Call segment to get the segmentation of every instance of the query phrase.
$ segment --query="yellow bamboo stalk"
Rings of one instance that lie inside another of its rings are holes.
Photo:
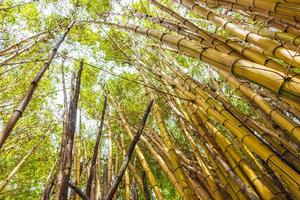
[[[74,176],[74,183],[77,187],[79,185],[80,181],[80,163],[81,151],[80,142],[77,140],[76,139],[75,148],[74,165],[74,173],[75,171]],[[77,193],[75,193],[74,199],[77,200],[79,200],[79,197]],[[79,139],[78,136],[77,139]]]
[[[205,179],[209,185],[211,189],[211,191],[215,197],[216,198],[221,198],[218,196],[222,196],[220,193],[220,191],[214,179],[215,179],[212,175],[207,167],[205,162],[202,158],[194,140],[187,128],[185,122],[185,120],[190,120],[190,118],[189,117],[185,117],[175,106],[172,102],[171,104],[171,99],[168,99],[168,102],[173,111],[174,111],[179,118],[180,124],[184,133],[186,136],[192,148],[194,154],[199,166],[202,170],[202,171],[205,175]],[[185,112],[183,113],[187,116]]]
[[[238,187],[231,179],[228,174],[225,173],[215,161],[211,155],[204,146],[203,148],[201,141],[200,146],[205,150],[207,157],[212,165],[214,170],[220,179],[226,190],[230,195],[233,199],[246,199],[246,198]],[[203,128],[198,119],[195,115],[190,109],[191,108],[187,108],[189,114],[185,113],[180,101],[176,98],[175,100],[181,111],[180,112],[185,116],[184,118],[189,120],[190,121],[194,124],[196,129],[198,130],[202,137],[206,138],[206,141],[210,141],[211,144],[215,146],[213,142],[213,138],[210,138],[206,131],[201,128]],[[173,109],[176,113],[176,109],[175,111],[173,105]],[[198,141],[200,140],[195,140]]]
[[[294,35],[295,36],[300,36],[300,30],[295,27],[291,25],[285,24],[276,20],[275,18],[269,18],[269,19],[263,15],[258,13],[250,13],[252,20],[257,21],[263,21],[267,23],[267,25],[270,25],[277,29],[283,31],[281,32],[286,32]]]
[[[181,198],[185,198],[185,195],[182,188],[179,183],[174,174],[171,170],[167,165],[165,161],[164,160],[152,146],[149,142],[146,137],[141,137],[141,138],[146,146],[147,148],[155,158],[160,165],[161,168],[167,176],[170,181],[174,186],[176,190],[181,197]]]
[[[274,12],[275,11],[269,11],[265,9],[260,8],[253,6],[246,6],[239,4],[237,3],[239,2],[230,2],[226,0],[196,0],[196,2],[200,1],[210,5],[220,6],[228,8],[235,10],[240,10],[254,12],[267,15],[269,19],[270,18],[275,17],[281,21],[286,23],[288,22],[292,24],[292,23],[296,23],[299,21],[299,17],[295,16],[291,16],[279,14]]]
[[[225,79],[235,90],[239,90],[239,91],[258,105],[267,115],[271,117],[272,120],[277,124],[284,130],[288,131],[293,137],[297,139],[298,142],[300,142],[300,126],[295,123],[291,121],[287,118],[279,111],[273,107],[260,95],[256,92],[251,89],[248,85],[241,82],[229,73],[228,73],[223,70],[218,70],[217,68],[217,70]]]
[[[299,44],[300,44],[300,37],[292,34],[281,32],[275,31],[275,32],[267,30],[262,28],[250,27],[244,27],[250,31],[262,36],[277,40],[282,41],[288,42],[296,46],[295,47],[296,49]]]
[[[11,180],[20,169],[27,160],[36,150],[40,144],[45,138],[46,135],[43,135],[38,141],[28,152],[14,168],[5,178],[5,180],[1,181],[0,184],[0,192],[5,189],[5,188],[9,183]]]
[[[300,17],[300,9],[298,5],[292,3],[288,3],[272,0],[267,1],[245,0],[238,0],[237,3],[244,6],[251,6],[276,13],[276,14],[294,16]],[[227,1],[229,0],[224,0]]]
[[[239,53],[236,52],[231,48],[225,44],[217,38],[212,37],[211,34],[206,31],[203,30],[189,20],[181,16],[180,15],[169,8],[159,3],[155,0],[151,0],[150,2],[161,10],[167,13],[171,16],[173,17],[187,27],[191,32],[200,36],[200,38],[197,38],[197,41],[203,43],[202,39],[204,39],[206,43],[210,44],[216,48],[218,50],[220,50],[228,54],[232,54],[233,56],[240,57]],[[192,37],[192,34],[187,34],[187,37]],[[181,34],[185,32],[183,31],[179,31]]]

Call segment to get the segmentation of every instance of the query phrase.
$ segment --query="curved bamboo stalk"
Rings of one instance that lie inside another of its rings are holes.
[[[240,58],[242,57],[242,55],[251,60],[259,64],[264,65],[276,70],[287,73],[293,74],[293,72],[285,68],[281,65],[271,59],[266,57],[262,51],[258,49],[244,43],[243,45],[238,42],[240,41],[234,41],[230,39],[227,39],[218,35],[214,36],[209,36],[211,37],[208,42],[203,40],[200,35],[195,34],[191,32],[187,32],[184,27],[181,26],[180,23],[172,22],[164,18],[159,18],[153,17],[147,14],[138,13],[134,16],[141,18],[148,19],[155,23],[159,24],[168,29],[176,32],[190,39],[200,43],[205,47],[211,47],[224,53]],[[200,29],[196,25],[192,24],[190,27],[190,30],[196,33],[200,30],[202,32],[206,32]],[[190,21],[180,16],[179,20],[183,23],[191,22]],[[162,10],[167,10],[173,17],[175,12],[167,8]],[[207,35],[211,35],[207,32],[206,33]],[[162,6],[161,4],[158,5]]]
[[[273,12],[280,15],[289,15],[295,17],[295,16],[300,17],[300,10],[299,6],[295,4],[282,2],[273,0],[267,1],[258,1],[254,0],[250,1],[243,0],[239,0],[238,3],[239,4],[246,7],[251,6],[265,10]],[[224,0],[224,1],[228,2],[232,2],[229,0]]]
[[[269,19],[265,16],[263,14],[257,13],[250,13],[250,15],[254,21],[263,21],[267,23],[267,25],[270,25],[277,29],[283,31],[281,32],[286,32],[294,35],[295,36],[300,36],[300,30],[297,28],[291,25],[285,24],[279,21],[274,18]]]

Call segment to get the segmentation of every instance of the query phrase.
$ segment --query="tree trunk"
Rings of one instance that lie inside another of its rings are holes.
[[[60,168],[58,174],[58,179],[56,197],[54,198],[61,200],[67,200],[68,198],[68,185],[69,183],[72,166],[72,155],[75,132],[76,127],[77,115],[77,109],[80,90],[81,77],[83,68],[83,61],[81,61],[76,79],[76,82],[72,80],[72,88],[71,95],[68,112],[68,124],[64,124],[68,127],[66,129],[64,128],[65,133],[64,131],[65,137],[62,138],[66,141],[61,143],[64,145],[63,150],[61,157]]]

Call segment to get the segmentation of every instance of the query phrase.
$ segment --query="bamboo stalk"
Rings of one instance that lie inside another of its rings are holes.
[[[134,179],[138,185],[141,191],[142,190],[143,192],[143,186],[142,179],[139,175],[137,171],[135,166],[133,164],[129,163],[128,165],[129,171],[130,169],[131,174],[133,174]]]
[[[92,187],[92,181],[95,176],[96,172],[96,162],[98,154],[99,149],[100,141],[101,138],[104,121],[105,113],[107,105],[107,98],[105,95],[104,100],[103,109],[102,109],[100,125],[99,124],[98,132],[95,145],[94,148],[92,160],[91,164],[91,168],[87,183],[86,188],[86,193],[88,197],[91,197]]]
[[[142,177],[144,191],[144,195],[146,200],[151,200],[151,197],[149,189],[147,182],[147,177],[145,172],[143,172]]]
[[[68,183],[69,183],[72,166],[72,156],[74,139],[76,126],[77,113],[77,109],[79,97],[81,80],[81,77],[83,69],[83,63],[81,60],[76,79],[75,81],[75,73],[71,86],[72,90],[68,110],[68,115],[67,120],[68,118],[67,124],[64,124],[64,130],[64,134],[63,138],[65,141],[61,143],[64,145],[62,149],[60,166],[58,174],[57,192],[56,193],[55,199],[66,200],[68,197]]]
[[[204,98],[206,102],[210,103],[217,108],[219,108],[220,113],[226,112],[224,116],[227,116],[233,119],[235,123],[239,126],[245,125],[249,125],[251,128],[255,128],[257,130],[263,130],[251,119],[249,119],[236,110],[231,106],[220,96],[214,93],[207,89],[207,87],[202,84],[198,81],[191,78],[187,75],[183,73],[179,67],[169,62],[168,66],[177,76],[172,80],[176,80],[179,76],[188,86],[188,87],[193,89],[200,95]],[[265,133],[270,134],[275,137],[280,141],[297,156],[298,152],[298,145],[292,142],[287,141],[279,135],[278,137],[276,133],[270,131],[266,131],[266,129],[262,129],[266,132]],[[281,112],[273,108],[268,110],[264,109],[265,113],[266,112],[273,110],[277,115],[281,116],[284,120],[276,120],[275,122],[284,129],[289,126],[285,124],[290,124],[293,128],[298,126],[290,120],[283,116]],[[221,108],[216,101],[217,99],[222,103],[225,108]],[[267,106],[271,108],[272,106],[262,99],[262,103]],[[210,98],[207,94],[203,94],[203,91],[208,93],[211,97]],[[199,87],[204,90],[202,91],[199,91]],[[235,117],[241,121],[234,120],[235,116]],[[270,115],[272,119],[274,115]],[[263,105],[261,108],[265,108]],[[228,108],[228,111],[224,110]],[[235,113],[235,115],[232,114]]]
[[[49,56],[47,61],[46,62],[45,61],[43,66],[38,73],[31,83],[29,88],[26,94],[23,99],[20,103],[18,107],[12,114],[9,120],[4,127],[0,132],[0,149],[1,149],[5,142],[7,138],[10,134],[17,122],[22,116],[34,93],[37,87],[40,80],[43,76],[46,71],[49,67],[56,54],[58,50],[58,49],[66,37],[75,22],[73,21],[68,25],[67,29],[61,38],[55,46]]]
[[[112,179],[113,165],[112,167],[113,161],[113,144],[112,140],[113,136],[113,133],[111,129],[110,124],[108,125],[109,141],[109,149],[108,154],[109,152],[108,157],[108,191],[111,185]]]

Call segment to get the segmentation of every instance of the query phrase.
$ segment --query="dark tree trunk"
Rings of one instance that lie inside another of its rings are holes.
[[[86,188],[86,192],[87,196],[91,197],[92,188],[92,184],[94,177],[95,179],[96,173],[96,162],[99,149],[101,135],[102,135],[103,124],[104,122],[105,112],[107,104],[107,98],[105,95],[104,103],[101,116],[101,120],[100,125],[98,131],[98,133],[95,146],[94,149],[91,165],[91,167],[87,183]]]
[[[67,200],[68,198],[68,185],[70,178],[72,162],[72,154],[74,138],[76,126],[77,112],[78,101],[79,97],[80,89],[81,76],[83,68],[83,60],[80,64],[80,65],[76,79],[76,83],[72,83],[72,90],[71,95],[68,112],[68,124],[64,124],[68,127],[66,129],[64,128],[65,133],[65,137],[62,137],[66,140],[61,144],[65,145],[63,149],[62,156],[59,173],[58,177],[61,178],[59,187],[57,196],[61,200]]]

